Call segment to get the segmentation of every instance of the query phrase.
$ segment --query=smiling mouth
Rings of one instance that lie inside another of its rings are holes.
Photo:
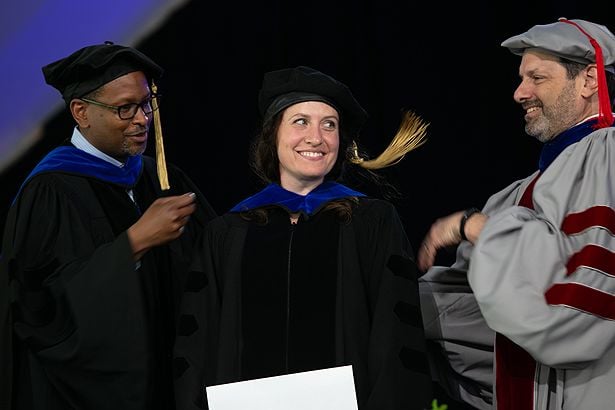
[[[529,107],[531,108],[526,109],[526,114],[529,114],[540,109],[539,107],[535,106],[533,107]]]
[[[303,157],[314,158],[323,157],[324,155],[325,154],[321,152],[305,151],[298,151],[298,154]]]
[[[127,138],[134,143],[139,144],[144,144],[147,142],[148,138],[147,132],[141,132],[143,133],[139,133],[135,134],[136,133],[127,134],[126,137]]]
[[[139,130],[141,131],[133,132],[125,134],[126,137],[138,137],[136,138],[146,137],[148,131],[146,130]]]

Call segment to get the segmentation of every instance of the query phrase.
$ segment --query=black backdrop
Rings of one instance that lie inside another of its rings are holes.
[[[481,206],[490,194],[534,170],[541,145],[523,133],[522,113],[511,97],[517,82],[518,58],[499,45],[502,40],[535,24],[550,23],[560,17],[585,18],[615,27],[615,16],[605,22],[606,10],[587,1],[511,2],[474,1],[445,5],[439,2],[353,1],[296,3],[276,1],[243,4],[228,2],[211,7],[208,2],[193,0],[173,14],[160,28],[136,46],[166,69],[158,85],[162,94],[161,115],[167,160],[181,167],[197,182],[219,214],[256,190],[256,183],[247,165],[249,139],[255,134],[258,119],[257,94],[264,71],[306,64],[334,76],[347,84],[371,116],[358,143],[373,155],[380,153],[398,128],[404,108],[413,110],[429,123],[427,143],[410,154],[398,165],[384,172],[401,190],[404,196],[397,204],[413,245],[417,247],[434,219],[467,206]],[[67,111],[62,111],[46,123],[42,139],[20,160],[0,174],[0,213],[5,215],[11,199],[25,176],[46,151],[71,134],[73,123]],[[154,155],[153,136],[146,152]]]
[[[550,23],[561,17],[590,19],[615,29],[615,17],[608,15],[607,2],[577,1],[508,1],[427,2],[379,0],[293,2],[287,1],[249,2],[225,1],[214,6],[202,0],[193,0],[173,14],[162,26],[137,46],[167,70],[158,85],[163,97],[160,105],[167,160],[180,166],[194,179],[220,214],[257,188],[247,165],[248,142],[257,129],[257,93],[264,71],[298,65],[308,65],[330,74],[348,85],[371,116],[358,143],[374,155],[382,151],[398,127],[403,109],[412,109],[429,123],[428,142],[385,173],[405,194],[397,205],[415,249],[435,218],[468,206],[481,206],[490,194],[535,170],[540,144],[524,134],[522,113],[511,97],[516,86],[519,59],[500,46],[501,41],[536,24]],[[0,211],[3,216],[20,183],[43,154],[71,133],[73,123],[67,112],[60,112],[46,124],[43,138],[21,160],[0,174]],[[152,137],[147,152],[154,155],[154,142]]]

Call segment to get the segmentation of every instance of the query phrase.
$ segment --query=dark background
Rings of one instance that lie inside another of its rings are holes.
[[[158,84],[161,94],[161,117],[167,162],[178,164],[197,182],[219,214],[259,188],[247,165],[249,143],[258,125],[257,96],[264,71],[299,65],[310,65],[346,83],[371,116],[359,139],[359,145],[375,156],[382,151],[396,132],[404,109],[413,110],[429,123],[427,143],[411,153],[399,164],[382,172],[402,191],[404,197],[396,202],[413,245],[417,247],[434,219],[465,207],[481,206],[490,194],[535,170],[540,144],[523,132],[523,113],[511,98],[517,82],[518,58],[499,45],[501,41],[534,25],[554,22],[560,16],[589,19],[609,26],[606,10],[590,2],[566,1],[497,3],[489,1],[454,3],[381,1],[303,2],[274,1],[242,4],[229,2],[213,6],[203,1],[191,1],[174,13],[160,28],[136,46],[166,69]],[[23,158],[0,174],[2,216],[23,179],[46,152],[72,133],[73,122],[68,112],[63,110],[45,124],[43,137]],[[155,144],[152,136],[146,153],[154,156]]]
[[[615,28],[615,19],[607,2],[577,1],[454,2],[426,1],[312,1],[226,2],[215,4],[194,0],[177,10],[159,29],[136,46],[167,70],[158,84],[161,94],[161,117],[167,161],[179,165],[197,183],[219,214],[258,189],[247,165],[248,145],[258,126],[257,96],[264,71],[305,64],[320,70],[347,84],[371,116],[358,143],[374,156],[381,152],[396,132],[404,108],[413,110],[429,123],[427,143],[410,154],[399,164],[384,171],[388,179],[399,187],[404,196],[396,202],[412,244],[416,249],[434,219],[469,206],[481,207],[489,195],[535,170],[541,144],[524,134],[522,112],[512,99],[520,59],[501,47],[500,42],[537,24],[553,23],[559,17],[588,19]],[[9,203],[25,176],[45,153],[71,134],[73,123],[67,111],[62,111],[45,124],[43,137],[23,158],[0,174],[0,211],[2,226]],[[153,135],[146,153],[154,155]]]

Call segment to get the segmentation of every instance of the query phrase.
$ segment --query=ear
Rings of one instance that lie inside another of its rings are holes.
[[[586,98],[598,93],[598,72],[596,64],[589,64],[583,72],[584,80],[581,92],[581,95]]]
[[[71,100],[69,108],[73,118],[77,123],[80,129],[85,129],[89,127],[88,114],[88,105],[85,101],[78,99]]]

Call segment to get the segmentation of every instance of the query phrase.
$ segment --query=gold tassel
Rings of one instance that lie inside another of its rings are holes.
[[[167,190],[171,188],[169,184],[165,158],[162,130],[157,97],[157,86],[152,79],[152,95],[153,93],[152,104],[155,131],[156,151],[156,158],[158,178],[162,190]]]
[[[407,153],[417,148],[426,142],[426,130],[429,124],[424,122],[420,117],[411,111],[405,112],[398,131],[389,145],[377,158],[369,160],[360,157],[356,143],[353,140],[351,162],[367,169],[379,169],[394,165],[401,161]]]

